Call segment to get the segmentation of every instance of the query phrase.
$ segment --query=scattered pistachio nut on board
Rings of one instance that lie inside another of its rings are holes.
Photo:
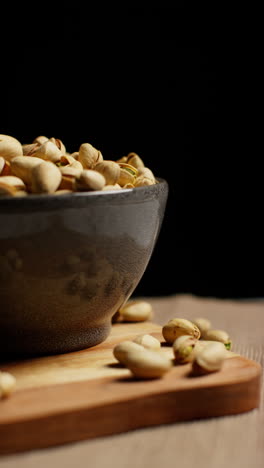
[[[144,379],[153,379],[162,377],[165,374],[172,368],[172,361],[166,356],[156,351],[145,349],[142,351],[132,351],[128,353],[125,366],[132,372],[132,374],[136,377]]]
[[[140,300],[135,300],[131,301],[128,301],[124,306],[119,309],[119,311],[122,321],[127,322],[139,322],[148,320],[152,318],[153,312],[152,306],[149,302]]]
[[[223,343],[225,346],[227,350],[231,350],[232,344],[232,342],[227,332],[223,330],[211,329],[210,329],[203,335],[203,339],[206,340],[214,341]]]
[[[185,363],[190,362],[193,360],[195,355],[194,352],[195,347],[198,340],[192,336],[188,335],[180,335],[173,343],[173,350],[175,358],[175,362],[180,364],[184,364]]]
[[[194,320],[191,321],[199,328],[201,334],[201,338],[203,338],[203,337],[206,333],[211,327],[211,323],[208,319],[201,317],[199,317]]]
[[[161,346],[160,341],[156,338],[149,334],[141,334],[143,335],[139,335],[132,341],[142,346],[147,349],[154,350],[159,350]]]
[[[212,343],[208,343],[203,349],[196,353],[195,358],[192,365],[192,371],[193,375],[202,375],[207,374],[221,370],[224,360],[226,359],[227,351],[223,343],[219,342],[214,342]]]
[[[197,339],[201,338],[200,337],[200,331],[198,327],[192,322],[186,319],[180,318],[175,318],[170,320],[167,324],[163,326],[162,331],[163,336],[166,342],[172,344],[176,339],[177,338],[182,335],[188,335],[192,336]]]
[[[0,197],[20,197],[35,194],[46,194],[61,195],[79,192],[104,191],[116,191],[124,189],[130,189],[157,184],[158,182],[150,168],[146,167],[140,156],[133,152],[114,161],[105,159],[100,151],[89,143],[82,143],[76,152],[68,153],[65,146],[61,140],[53,137],[39,136],[30,143],[22,144],[12,136],[0,134]],[[16,176],[16,181],[11,178]]]
[[[15,387],[16,383],[16,380],[14,376],[8,372],[1,372],[0,370],[0,399],[8,397],[13,391]]]
[[[113,350],[113,354],[114,356],[121,364],[126,365],[129,353],[133,352],[134,351],[139,351],[144,352],[145,348],[139,344],[136,343],[132,341],[126,340],[116,345]]]

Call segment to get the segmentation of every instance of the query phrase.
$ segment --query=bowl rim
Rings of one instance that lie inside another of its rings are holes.
[[[116,190],[81,192],[67,193],[59,195],[51,194],[36,194],[23,197],[18,197],[6,196],[0,197],[0,212],[8,212],[9,209],[15,209],[19,210],[28,209],[40,209],[63,208],[84,206],[91,202],[91,203],[100,202],[104,203],[115,202],[119,202],[124,199],[128,202],[139,202],[156,197],[161,193],[168,190],[168,182],[162,178],[155,178],[159,183],[148,186],[146,186]]]

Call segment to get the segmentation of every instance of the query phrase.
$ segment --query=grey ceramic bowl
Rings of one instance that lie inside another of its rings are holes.
[[[0,198],[0,352],[5,354],[37,354],[62,353],[81,349],[95,345],[105,340],[111,330],[111,317],[132,293],[143,275],[151,256],[162,222],[167,199],[168,187],[166,181],[160,179],[158,185],[118,191],[81,193],[58,196],[33,196],[22,198]]]

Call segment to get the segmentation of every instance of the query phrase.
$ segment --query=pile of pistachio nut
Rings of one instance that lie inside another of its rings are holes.
[[[116,345],[113,350],[114,357],[121,365],[130,370],[133,376],[142,379],[153,379],[162,377],[176,365],[191,364],[191,370],[190,375],[201,376],[220,371],[225,360],[230,354],[232,342],[226,331],[212,328],[209,320],[205,318],[198,318],[192,321],[182,318],[174,318],[162,327],[162,334],[166,345],[162,351],[161,341],[150,334],[139,334],[132,340],[125,340]],[[140,300],[128,300],[113,317],[113,323],[131,323],[149,321],[153,316],[153,307],[148,301]],[[14,391],[16,383],[15,377],[9,373],[0,371],[0,399],[7,397]],[[173,358],[169,357],[167,351],[171,345]]]
[[[151,170],[145,166],[141,158],[133,152],[114,161],[104,159],[101,152],[89,143],[82,143],[77,152],[68,153],[63,142],[59,139],[39,136],[31,144],[21,144],[15,137],[0,134],[0,196],[25,196],[29,194],[51,194],[62,195],[68,193],[84,191],[112,190],[129,189],[156,184],[157,182]]]
[[[161,343],[157,338],[149,334],[138,335],[133,341],[126,340],[116,345],[113,351],[114,357],[136,377],[146,379],[160,378],[176,365],[191,363],[190,375],[196,376],[200,376],[213,373],[221,369],[225,360],[228,356],[231,348],[231,341],[227,332],[223,330],[212,329],[210,321],[204,318],[198,318],[192,321],[181,318],[174,318],[162,327],[162,333],[166,345],[171,345],[174,358],[170,358],[167,352],[162,352]],[[116,321],[129,321],[133,322],[147,320],[150,318],[150,312],[151,306],[147,307],[148,303],[140,301],[133,301],[126,304],[119,312],[119,316]]]

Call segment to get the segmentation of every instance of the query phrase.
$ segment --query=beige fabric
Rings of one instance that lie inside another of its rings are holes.
[[[262,384],[262,396],[260,409],[241,415],[167,425],[157,427],[138,430],[124,434],[71,444],[49,449],[35,451],[0,458],[0,468],[6,468],[55,468],[82,467],[103,468],[112,466],[116,468],[157,468],[173,466],[183,468],[189,467],[194,468],[264,468],[264,401]],[[233,350],[264,365],[264,301],[236,301],[208,299],[181,295],[162,298],[147,298],[154,306],[154,319],[157,323],[164,324],[168,319],[176,316],[193,319],[199,316],[208,317],[212,322],[214,327],[225,329],[230,333],[234,343]]]

